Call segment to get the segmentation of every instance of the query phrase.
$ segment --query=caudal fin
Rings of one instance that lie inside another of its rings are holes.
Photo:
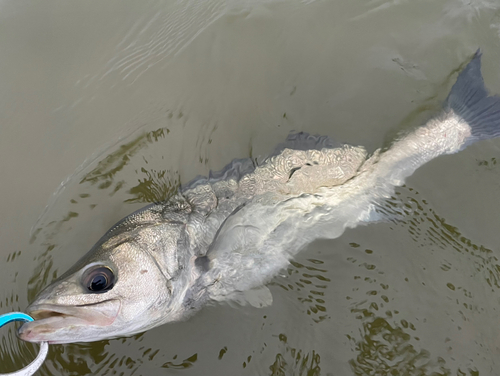
[[[455,113],[466,121],[471,129],[472,137],[466,142],[469,144],[477,141],[500,136],[500,96],[489,96],[481,73],[481,58],[482,52],[478,50],[471,61],[459,75],[444,105],[445,109],[452,109]]]

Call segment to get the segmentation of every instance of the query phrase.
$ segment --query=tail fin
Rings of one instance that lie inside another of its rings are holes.
[[[471,129],[472,136],[466,143],[470,144],[477,141],[500,136],[500,96],[488,96],[488,92],[484,85],[484,81],[481,72],[481,57],[482,53],[479,49],[475,54],[471,61],[459,75],[444,105],[445,109],[452,109],[455,113],[466,121]]]

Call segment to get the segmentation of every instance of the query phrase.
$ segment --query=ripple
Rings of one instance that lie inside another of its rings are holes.
[[[178,369],[184,369],[191,368],[197,360],[198,358],[198,354],[196,353],[191,356],[187,358],[180,362],[168,362],[164,363],[161,367],[163,368]],[[174,356],[174,361],[177,357],[178,356]]]
[[[98,79],[101,80],[112,74],[118,75],[123,80],[134,81],[152,67],[163,61],[170,56],[178,54],[194,40],[204,30],[224,14],[223,10],[227,8],[227,3],[218,1],[199,1],[187,0],[171,5],[167,12],[159,9],[154,15],[138,20],[129,32],[120,42],[117,46],[117,51],[114,57],[108,61]]]
[[[284,347],[284,351],[276,354],[274,363],[269,366],[270,374],[272,376],[283,376],[287,375],[306,376],[318,376],[321,374],[320,361],[321,361],[320,356],[315,350],[307,353],[300,349],[294,348],[287,343],[288,340],[286,335],[282,333],[277,337]]]
[[[327,275],[329,270],[317,267],[325,262],[317,259],[307,259],[301,263],[294,260],[290,260],[290,266],[286,269],[287,278],[279,277],[275,278],[271,284],[279,286],[285,291],[294,292],[294,295],[305,309],[305,313],[310,316],[315,323],[319,323],[331,317],[327,314],[326,295],[326,290],[331,280]],[[308,272],[315,272],[314,274]]]
[[[362,340],[356,340],[348,335],[348,337],[355,345],[355,350],[359,354],[349,362],[353,371],[356,376],[373,375],[403,375],[407,376],[428,375],[449,375],[449,370],[444,368],[445,361],[441,358],[431,361],[429,351],[417,347],[412,342],[416,341],[411,331],[415,331],[414,325],[403,320],[398,324],[392,324],[382,317],[375,316],[362,324],[361,335]],[[447,373],[434,373],[443,371]]]
[[[35,358],[38,352],[38,346],[28,343],[20,341],[15,334],[16,332],[15,325],[9,325],[1,329],[0,330],[0,336],[1,340],[0,349],[0,373],[4,373],[16,371],[28,364]]]
[[[492,250],[465,237],[458,228],[447,223],[446,219],[438,215],[428,204],[425,200],[418,200],[414,197],[420,193],[416,191],[411,191],[401,187],[399,200],[408,208],[407,213],[408,217],[405,222],[401,222],[400,225],[406,226],[414,242],[421,247],[437,247],[442,250],[447,249],[452,249],[456,252],[469,258],[473,267],[472,273],[483,278],[487,285],[491,287],[493,291],[500,288],[500,263],[498,258]],[[445,259],[441,261],[440,269],[446,271],[454,268],[450,261]],[[395,201],[393,199],[389,207],[394,208]],[[411,193],[413,197],[406,197]]]

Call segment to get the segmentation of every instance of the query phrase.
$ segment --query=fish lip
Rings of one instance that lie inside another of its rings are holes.
[[[17,334],[20,339],[31,342],[39,342],[46,341],[50,343],[67,343],[67,332],[65,335],[63,332],[78,330],[78,327],[94,326],[95,327],[106,327],[112,325],[120,312],[121,304],[120,300],[116,299],[110,299],[96,303],[70,306],[46,303],[39,303],[30,305],[26,310],[35,320],[23,324],[19,329]],[[105,309],[100,311],[95,311],[87,308],[100,305],[106,305]],[[63,334],[64,338],[58,338]]]
[[[97,303],[83,304],[76,305],[72,306],[66,306],[55,304],[46,303],[32,304],[28,306],[27,311],[29,315],[35,319],[35,321],[39,322],[48,318],[60,316],[61,317],[75,317],[90,323],[90,321],[86,318],[81,309],[83,308],[101,305],[105,303],[116,301],[116,299],[108,299]]]
[[[46,318],[42,316],[50,315],[47,317],[64,316],[70,316],[77,317],[83,320],[88,321],[83,318],[81,312],[81,308],[101,305],[108,302],[117,301],[114,299],[110,299],[99,302],[87,304],[78,305],[70,306],[64,306],[55,304],[43,303],[35,304],[31,304],[27,309],[27,313],[33,317],[36,321],[40,321]],[[54,313],[57,315],[52,315],[49,313]]]
[[[77,317],[74,311],[74,307],[60,306],[53,304],[39,304],[35,305],[30,305],[27,310],[27,313],[31,316],[38,322],[45,320],[50,317],[63,316],[61,317],[73,316]]]

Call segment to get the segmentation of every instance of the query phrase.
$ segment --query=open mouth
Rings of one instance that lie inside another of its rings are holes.
[[[40,310],[29,311],[29,314],[36,320],[24,323],[18,330],[18,335],[20,339],[31,342],[36,342],[47,341],[50,343],[58,343],[62,333],[86,326],[92,325],[90,322],[83,318],[49,309],[38,309]]]
[[[120,304],[117,300],[111,299],[96,303],[71,306],[67,306],[52,304],[33,304],[28,307],[27,312],[36,320],[43,320],[58,317],[66,317],[73,316],[84,320],[88,320],[90,324],[99,325],[103,318],[108,318],[101,324],[106,324],[109,320],[116,317]]]
[[[55,329],[72,321],[75,325],[75,320],[81,324],[86,323],[92,325],[92,313],[86,309],[82,309],[76,306],[72,307],[61,306],[45,304],[33,305],[28,307],[28,313],[35,319],[30,326],[37,326],[48,325]]]
[[[62,306],[50,304],[31,304],[27,309],[28,313],[36,320],[45,320],[50,318],[59,317],[65,317],[72,316],[84,318],[84,314],[87,309],[84,309],[89,305],[75,306]]]
[[[79,336],[89,328],[104,327],[113,324],[119,312],[120,304],[119,300],[110,300],[93,304],[74,306],[61,306],[53,304],[34,304],[28,307],[28,312],[35,320],[24,324],[19,328],[18,335],[22,340],[33,342],[47,341],[50,343],[56,343],[67,342],[66,337],[71,336]]]
[[[31,311],[29,312],[32,317],[36,320],[41,320],[53,317],[61,317],[68,316],[67,314],[50,310],[37,310],[35,311]]]

